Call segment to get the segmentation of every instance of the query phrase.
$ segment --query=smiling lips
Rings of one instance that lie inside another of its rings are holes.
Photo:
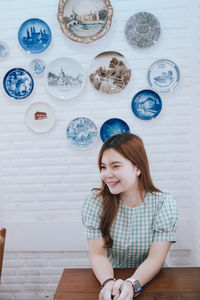
[[[106,184],[112,187],[113,187],[118,183],[121,181],[106,181]]]

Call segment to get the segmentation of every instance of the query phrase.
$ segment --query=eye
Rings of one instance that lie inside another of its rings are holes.
[[[106,166],[101,165],[100,168],[101,170],[106,168],[104,167]]]
[[[119,168],[121,166],[117,165],[113,165],[113,168]]]

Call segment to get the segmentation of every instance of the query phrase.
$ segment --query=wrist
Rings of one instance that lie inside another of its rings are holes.
[[[108,282],[112,281],[116,281],[116,279],[114,278],[107,278],[101,285],[101,289],[103,289]]]
[[[142,290],[142,288],[139,281],[134,278],[130,277],[131,278],[128,278],[124,281],[130,282],[132,285],[134,293],[134,297],[138,296],[141,292]]]

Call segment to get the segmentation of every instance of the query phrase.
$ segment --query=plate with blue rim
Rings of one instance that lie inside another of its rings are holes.
[[[102,126],[101,125],[100,134],[101,139],[103,142],[105,141],[110,137],[117,134],[122,134],[126,132],[130,132],[130,129],[127,123],[121,119],[117,118],[111,118],[104,122]]]
[[[32,60],[29,66],[30,70],[31,73],[36,77],[42,76],[44,73],[46,67],[44,63],[41,59],[35,59],[33,60]]]
[[[70,122],[67,127],[66,134],[68,142],[74,147],[80,150],[85,150],[91,148],[96,142],[98,138],[98,130],[96,125],[93,121],[88,118],[84,117],[77,117]]]
[[[32,77],[30,73],[26,70],[22,68],[14,68],[10,70],[9,70],[4,77],[3,81],[3,85],[4,89],[8,96],[15,100],[22,100],[26,98],[32,93],[34,86],[34,82]]]
[[[42,52],[46,50],[49,46],[51,42],[51,31],[47,23],[40,19],[36,18],[32,18],[27,20],[20,26],[18,33],[18,40],[20,44],[21,47],[27,52],[33,54],[37,54]]]
[[[147,79],[152,89],[156,90],[158,92],[168,93],[169,92],[173,92],[174,90],[177,86],[180,80],[180,72],[178,67],[173,61],[166,59],[161,59],[156,61],[149,67],[147,75]]]
[[[157,117],[161,111],[162,107],[162,101],[159,95],[155,91],[147,89],[139,91],[134,97],[133,97],[131,105],[133,113],[140,119],[145,120],[149,120],[153,119]]]

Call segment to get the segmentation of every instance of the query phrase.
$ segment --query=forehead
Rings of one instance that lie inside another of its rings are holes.
[[[127,161],[127,159],[114,149],[112,148],[110,149],[105,150],[102,156],[101,162],[104,163],[108,163],[109,161],[109,163],[117,161],[120,162]]]

